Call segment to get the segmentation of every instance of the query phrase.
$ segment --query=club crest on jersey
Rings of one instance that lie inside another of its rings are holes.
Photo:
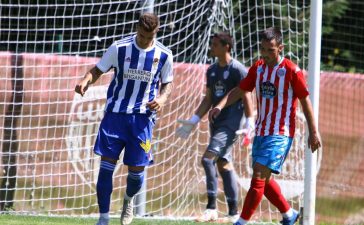
[[[224,71],[223,76],[224,79],[227,79],[229,76],[229,71],[227,70],[228,71]]]
[[[131,62],[131,58],[129,57],[128,57],[124,60],[127,62]]]
[[[273,85],[275,84],[273,84],[268,81],[264,82],[263,82],[260,87],[260,92],[262,97],[271,99],[272,98],[276,96],[277,94],[277,90],[275,86]]]
[[[211,77],[215,77],[215,72],[212,72],[211,75]]]
[[[151,148],[151,144],[150,140],[147,139],[146,142],[141,142],[140,145],[147,154],[149,152]]]
[[[159,59],[158,58],[154,58],[153,61],[153,65],[154,67],[158,65],[159,61]]]
[[[277,72],[277,74],[280,78],[281,77],[285,76],[286,72],[286,69],[284,68],[279,68]]]

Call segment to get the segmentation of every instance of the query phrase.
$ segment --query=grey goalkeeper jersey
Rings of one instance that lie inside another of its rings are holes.
[[[238,86],[241,80],[245,78],[247,74],[247,68],[238,61],[233,58],[230,63],[224,67],[220,67],[217,63],[212,64],[207,70],[206,77],[207,75],[207,88],[211,89],[212,99],[212,103],[214,107],[220,102],[223,97],[229,93],[229,91]],[[233,130],[238,130],[240,125],[240,121],[243,115],[244,111],[241,100],[233,104],[228,107],[224,108],[220,114],[215,120],[212,127],[226,126]]]

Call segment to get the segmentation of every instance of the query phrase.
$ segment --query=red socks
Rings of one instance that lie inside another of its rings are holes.
[[[281,192],[280,186],[277,183],[274,179],[270,179],[270,181],[269,183],[265,185],[264,194],[269,201],[275,206],[276,206],[281,213],[285,213],[290,209],[290,205],[289,204],[284,197]]]
[[[242,212],[240,217],[248,222],[261,201],[264,194],[271,203],[278,208],[281,213],[286,213],[291,207],[282,194],[279,186],[274,179],[270,179],[270,183],[266,184],[264,179],[253,178],[251,181],[251,186],[246,196],[244,203]]]
[[[264,179],[252,178],[251,182],[251,186],[246,196],[244,203],[242,212],[240,216],[242,219],[249,221],[257,207],[261,201],[264,193],[265,181]]]

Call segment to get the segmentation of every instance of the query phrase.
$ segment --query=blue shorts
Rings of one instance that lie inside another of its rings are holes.
[[[292,144],[293,138],[291,138],[286,136],[276,135],[270,136],[257,136],[254,138],[252,150],[253,166],[256,162],[271,169],[272,173],[278,174],[281,172],[281,168],[286,158]]]
[[[151,145],[152,133],[155,123],[155,119],[151,116],[143,114],[130,114],[106,112],[104,117],[101,122],[94,148],[95,154],[118,160],[123,149],[125,148],[123,161],[125,165],[134,166],[145,166],[149,165],[153,162]]]

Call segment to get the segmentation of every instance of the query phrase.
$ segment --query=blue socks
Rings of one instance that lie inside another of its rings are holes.
[[[144,171],[138,171],[140,172],[134,171],[130,171],[129,169],[127,179],[126,195],[131,198],[141,189],[144,179]]]
[[[101,161],[99,173],[96,187],[97,189],[97,196],[100,214],[105,214],[109,212],[110,206],[111,195],[113,188],[113,174],[116,165],[110,162],[106,161]],[[144,177],[144,171],[137,172],[128,170],[127,182],[126,195],[131,198],[141,189],[143,183]]]
[[[113,187],[113,173],[115,169],[115,164],[111,163],[107,161],[101,161],[97,184],[97,196],[99,208],[99,212],[102,213],[108,213],[110,208],[110,200]]]

